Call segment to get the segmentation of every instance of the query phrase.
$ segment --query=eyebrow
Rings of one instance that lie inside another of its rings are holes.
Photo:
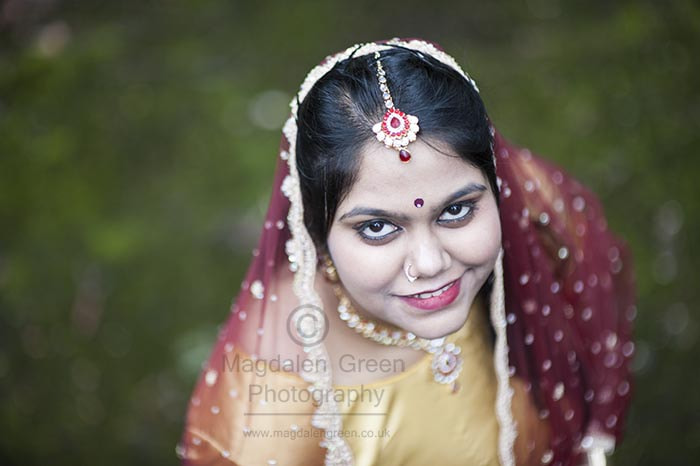
[[[340,217],[339,221],[356,216],[363,215],[391,218],[404,222],[410,221],[410,217],[402,213],[390,212],[382,209],[378,209],[359,206],[352,209]],[[478,183],[471,183],[451,194],[440,204],[435,208],[432,209],[432,213],[436,214],[441,211],[443,206],[463,196],[476,192],[482,192],[487,190],[486,186]]]

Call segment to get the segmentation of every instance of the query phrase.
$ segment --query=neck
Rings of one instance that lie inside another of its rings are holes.
[[[339,301],[334,292],[333,285],[317,274],[316,281],[316,288],[323,303],[324,310],[329,320],[329,331],[324,342],[333,366],[335,383],[346,385],[368,383],[392,375],[391,373],[381,372],[351,372],[343,371],[339,361],[345,355],[352,354],[354,358],[362,358],[369,360],[389,359],[395,361],[401,361],[404,369],[409,367],[425,357],[425,352],[407,347],[389,346],[380,344],[366,338],[347,326],[346,322],[340,319],[337,309]],[[377,323],[382,321],[371,319]],[[390,324],[385,324],[391,328]]]

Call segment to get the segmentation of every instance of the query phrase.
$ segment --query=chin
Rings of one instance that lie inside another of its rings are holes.
[[[416,336],[427,339],[435,339],[447,336],[456,332],[463,327],[468,317],[470,306],[466,306],[463,310],[445,311],[444,315],[439,315],[439,311],[434,315],[427,319],[423,319],[418,322],[405,325],[404,330],[414,333]]]
[[[455,333],[464,326],[471,311],[477,293],[474,289],[470,279],[466,281],[463,276],[462,287],[460,295],[455,302],[443,309],[434,311],[422,311],[401,302],[402,323],[394,320],[394,324],[419,337],[427,339],[437,339]]]

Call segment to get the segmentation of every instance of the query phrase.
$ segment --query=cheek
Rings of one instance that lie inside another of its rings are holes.
[[[355,232],[346,230],[336,231],[331,230],[328,240],[328,249],[338,272],[340,278],[346,288],[350,291],[354,290],[368,292],[387,290],[395,278],[395,270],[400,269],[401,265],[400,255],[396,249],[390,245],[385,245],[378,247],[368,245],[358,239]]]
[[[481,213],[470,226],[464,229],[457,229],[453,235],[450,235],[450,247],[453,257],[466,264],[474,266],[487,265],[493,266],[501,246],[501,228],[499,214],[494,204],[493,208]]]

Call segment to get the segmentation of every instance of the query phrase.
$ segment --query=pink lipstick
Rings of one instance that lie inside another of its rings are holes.
[[[443,308],[451,304],[456,299],[460,292],[461,278],[451,283],[440,289],[442,293],[435,296],[426,297],[422,298],[418,296],[399,296],[402,300],[413,307],[427,311],[435,311]]]

